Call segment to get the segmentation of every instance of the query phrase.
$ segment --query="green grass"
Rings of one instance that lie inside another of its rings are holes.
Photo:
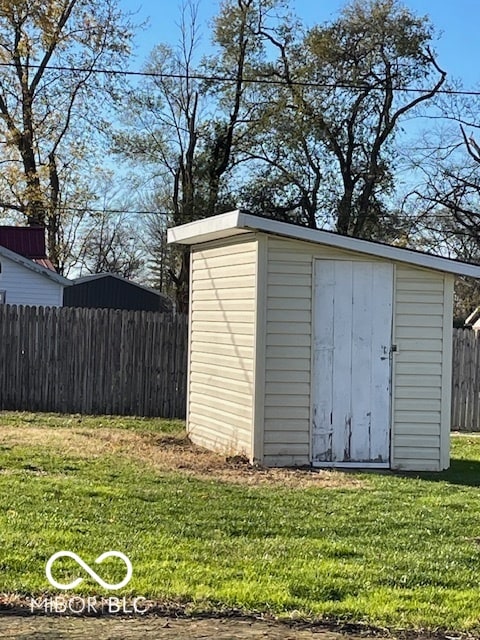
[[[159,470],[147,460],[107,452],[97,456],[67,451],[19,437],[17,442],[0,444],[0,591],[35,596],[52,590],[44,575],[45,562],[56,550],[67,549],[77,552],[89,565],[103,552],[114,548],[129,555],[134,568],[134,578],[121,594],[189,604],[190,610],[203,611],[227,607],[314,619],[325,618],[392,628],[422,628],[480,632],[480,436],[454,436],[452,469],[441,474],[398,475],[365,473],[354,474],[362,483],[351,488],[346,473],[344,488],[289,488],[281,486],[251,486]],[[19,433],[35,424],[46,430],[64,429],[66,442],[78,426],[97,429],[98,438],[104,437],[105,429],[119,427],[150,437],[151,433],[178,432],[179,422],[114,418],[82,418],[17,414],[0,414],[0,424],[18,427]],[[97,572],[112,582],[124,576],[116,561],[108,561]],[[81,569],[66,561],[55,568],[64,577],[81,575]],[[86,578],[77,593],[102,594],[100,587]]]
[[[27,412],[0,412],[0,426],[26,427],[31,426],[43,428],[69,428],[84,427],[93,429],[106,428],[124,429],[140,432],[148,432],[177,433],[185,427],[182,420],[169,420],[122,416],[87,416],[78,414],[66,415],[47,413],[39,414]]]

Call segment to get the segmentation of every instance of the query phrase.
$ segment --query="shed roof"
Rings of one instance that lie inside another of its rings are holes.
[[[154,294],[158,297],[168,299],[168,296],[161,292],[153,288],[140,284],[122,276],[118,274],[109,272],[104,272],[95,274],[90,274],[83,276],[79,277],[73,282],[76,284],[80,284],[100,279],[109,278],[113,278],[148,292]]]
[[[74,286],[65,294],[64,305],[92,308],[106,308],[153,311],[168,313],[173,312],[173,302],[167,295],[152,288],[145,286],[114,273],[104,272],[79,277],[74,282]]]
[[[410,249],[397,247],[377,242],[341,235],[331,231],[317,230],[254,215],[238,210],[207,218],[169,229],[168,234],[168,243],[177,244],[193,245],[257,231],[333,247],[349,251],[353,251],[365,254],[453,274],[480,278],[480,265],[471,264]]]
[[[144,285],[129,279],[130,278],[125,278],[117,273],[111,273],[107,271],[100,273],[90,273],[85,276],[81,276],[74,281],[75,284],[82,284],[85,282],[91,282],[95,280],[102,280],[105,278],[114,278],[120,282],[124,282],[143,291],[148,291],[148,293],[152,293],[160,298],[170,301],[169,297],[160,291],[151,287],[147,287]]]
[[[0,245],[0,257],[4,257],[25,267],[30,270],[46,277],[63,286],[70,286],[74,282],[66,278],[53,271],[49,268],[40,264],[33,260],[25,257],[5,247]]]

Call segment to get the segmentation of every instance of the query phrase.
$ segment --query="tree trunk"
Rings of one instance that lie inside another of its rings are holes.
[[[337,226],[337,233],[344,235],[349,235],[352,215],[353,189],[346,187],[338,205]]]

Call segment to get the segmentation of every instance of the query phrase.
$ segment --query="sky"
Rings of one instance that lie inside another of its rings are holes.
[[[440,66],[446,70],[450,79],[461,79],[465,89],[474,89],[480,87],[480,0],[404,0],[404,4],[416,14],[429,16],[440,36],[435,46]],[[178,26],[181,3],[174,0],[120,0],[120,5],[125,11],[136,12],[135,21],[139,23],[148,19],[148,24],[145,30],[138,34],[136,40],[135,57],[131,64],[131,70],[140,70],[147,56],[154,46],[160,42],[177,43],[179,32]],[[332,20],[345,3],[339,0],[292,0],[292,5],[297,15],[308,25]],[[219,3],[206,0],[200,0],[200,20],[206,49],[208,45],[208,23],[217,12]]]

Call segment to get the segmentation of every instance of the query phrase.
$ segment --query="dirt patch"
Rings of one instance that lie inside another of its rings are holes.
[[[183,432],[177,435],[142,433],[120,429],[108,428],[98,428],[92,429],[79,427],[65,428],[0,426],[0,446],[11,448],[15,446],[41,446],[65,456],[84,458],[93,458],[110,454],[134,459],[150,466],[159,471],[169,472],[176,471],[202,479],[214,479],[226,482],[254,486],[281,486],[295,488],[305,488],[309,487],[355,489],[365,486],[365,482],[355,475],[333,470],[289,469],[272,469],[253,466],[238,456],[228,457],[193,445]]]
[[[347,636],[317,628],[309,629],[296,629],[284,624],[247,620],[225,619],[172,619],[155,617],[122,619],[114,618],[82,618],[22,616],[5,615],[0,618],[0,636],[5,639],[28,640],[92,640],[143,640],[147,638],[154,640],[236,640],[345,640],[345,638],[359,638],[360,636]]]

